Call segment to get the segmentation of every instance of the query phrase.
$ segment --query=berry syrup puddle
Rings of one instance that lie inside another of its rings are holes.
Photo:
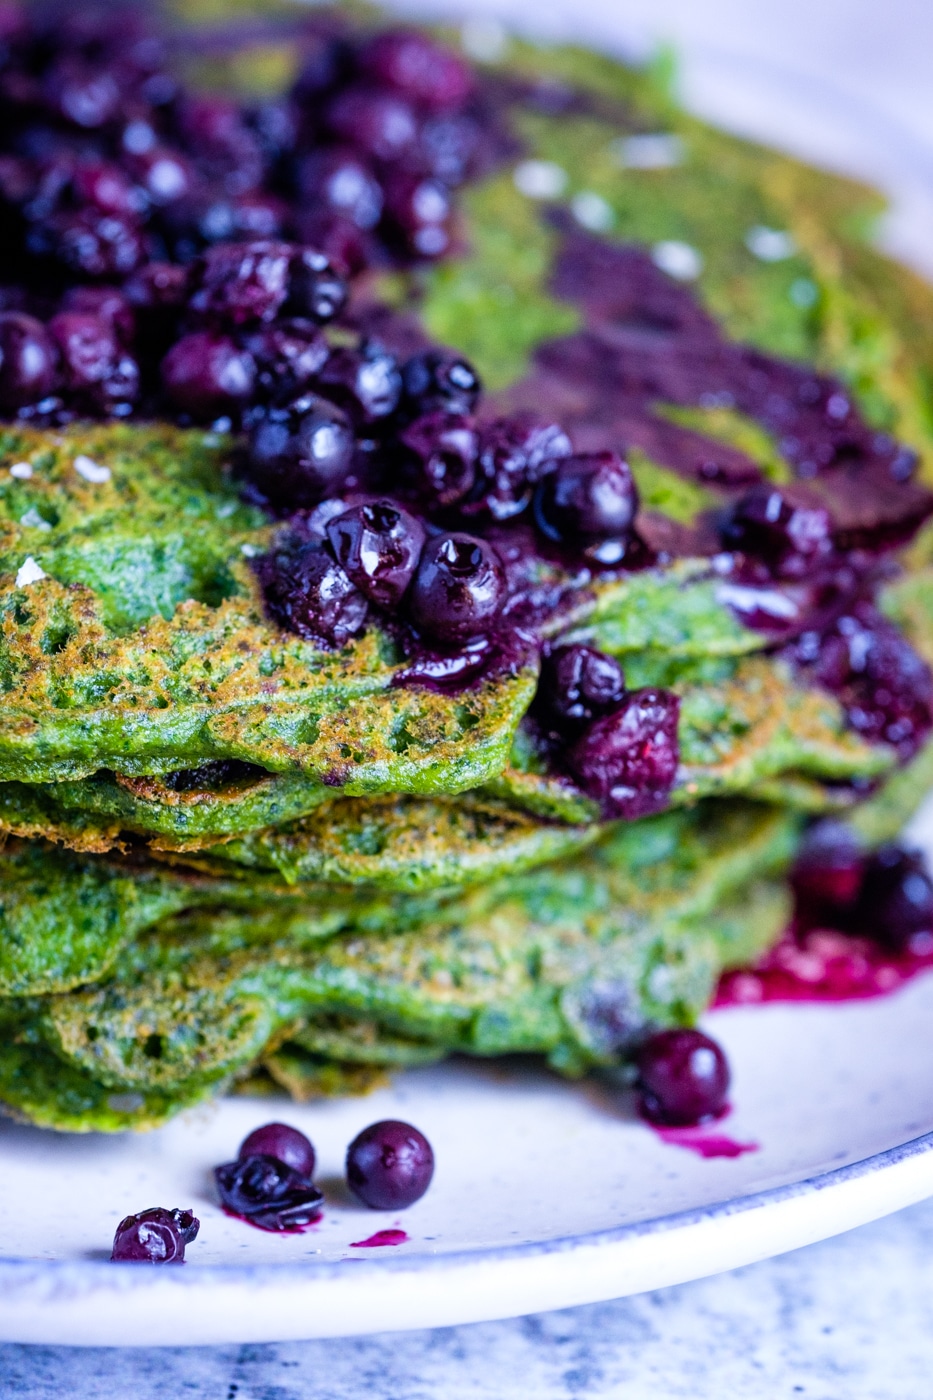
[[[686,1149],[707,1160],[718,1158],[735,1159],[747,1153],[759,1151],[758,1142],[740,1142],[713,1130],[708,1125],[674,1126],[664,1126],[647,1123],[660,1140],[666,1144]]]
[[[387,1228],[378,1231],[363,1240],[351,1243],[349,1248],[375,1248],[393,1246],[397,1246],[407,1242],[409,1237],[405,1231],[399,1228]]]
[[[817,928],[799,939],[789,932],[754,968],[727,971],[720,980],[713,1003],[713,1008],[769,1002],[837,1002],[868,999],[888,994],[933,967],[933,933],[923,932],[914,935],[903,952],[893,952],[865,938]]]

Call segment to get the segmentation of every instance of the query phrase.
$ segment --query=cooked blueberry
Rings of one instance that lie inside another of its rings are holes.
[[[536,512],[538,523],[547,536],[560,542],[594,544],[609,540],[624,541],[631,531],[638,505],[637,490],[628,464],[615,451],[596,452],[565,457],[553,472],[545,476],[536,496]]]
[[[326,121],[336,136],[378,160],[389,162],[397,159],[414,144],[417,134],[417,121],[410,105],[397,95],[361,84],[346,89],[330,101],[326,109]]]
[[[131,306],[146,311],[180,310],[187,300],[190,273],[189,269],[167,262],[153,261],[138,270],[124,285],[124,292]]]
[[[320,1217],[323,1195],[306,1175],[293,1169],[277,1157],[262,1153],[256,1153],[214,1168],[214,1175],[221,1201],[226,1209],[260,1228],[272,1231],[300,1230]]]
[[[152,1208],[123,1219],[116,1229],[111,1256],[111,1261],[159,1264],[184,1263],[186,1245],[193,1242],[199,1232],[199,1222],[190,1210]]]
[[[398,438],[405,450],[404,470],[407,477],[427,506],[448,506],[466,498],[474,487],[478,437],[471,419],[462,415],[435,411],[416,419],[402,430]]]
[[[323,204],[330,210],[349,219],[357,228],[367,230],[376,227],[381,216],[383,203],[382,188],[368,164],[352,149],[334,148],[328,150],[312,152],[303,162],[299,172],[299,186],[304,203]]]
[[[163,360],[161,369],[164,388],[170,400],[180,409],[199,421],[211,421],[222,415],[237,411],[251,398],[255,381],[255,364],[250,353],[240,348],[230,337],[203,330],[184,336],[174,344]]]
[[[85,208],[53,215],[42,229],[29,237],[28,245],[34,253],[52,255],[79,276],[91,279],[117,279],[129,275],[143,262],[146,254],[146,242],[134,218],[103,213],[96,209]]]
[[[277,503],[296,507],[313,506],[323,495],[336,489],[345,478],[352,458],[354,439],[349,420],[342,410],[328,400],[308,393],[282,408],[271,408],[252,431],[249,446],[249,474],[264,494]]]
[[[221,244],[206,251],[193,272],[190,306],[194,312],[233,326],[271,320],[288,297],[293,251],[292,245],[266,241]]]
[[[313,1145],[304,1134],[289,1125],[273,1122],[253,1130],[243,1141],[238,1151],[238,1160],[259,1154],[273,1157],[284,1164],[291,1170],[310,1179],[313,1175],[316,1159]]]
[[[343,646],[365,627],[368,609],[367,599],[352,583],[342,568],[318,541],[286,543],[270,554],[257,561],[257,569],[269,613],[278,624],[304,638],[329,646]]]
[[[882,943],[899,950],[908,948],[914,935],[921,933],[933,933],[933,881],[921,853],[886,844],[867,860],[854,920],[858,931]]]
[[[131,346],[135,330],[135,320],[133,310],[124,292],[117,287],[105,286],[78,286],[68,289],[62,300],[62,310],[78,312],[96,317],[106,322],[123,345]]]
[[[131,405],[139,393],[139,371],[136,362],[120,343],[110,324],[100,317],[66,310],[53,317],[49,324],[49,330],[58,347],[63,385],[84,410],[106,413],[119,410],[121,405]]]
[[[356,506],[328,522],[327,535],[336,558],[350,579],[372,602],[388,609],[397,605],[408,588],[417,567],[425,537],[424,528],[414,516],[390,501],[375,501]]]
[[[40,401],[52,392],[56,384],[57,351],[54,341],[42,323],[33,317],[19,312],[8,311],[0,313],[0,407],[6,412],[14,412],[18,409]]]
[[[729,1066],[723,1051],[715,1041],[698,1030],[675,1029],[660,1032],[650,1037],[641,1047],[636,1056],[641,1112],[651,1121],[662,1125],[681,1126],[696,1124],[720,1115],[725,1107],[730,1081]]]
[[[399,30],[380,33],[364,46],[360,58],[362,69],[383,86],[395,89],[418,105],[433,111],[451,110],[463,104],[472,91],[473,81],[469,68],[455,54],[417,32]]]
[[[307,318],[320,324],[331,321],[341,312],[347,301],[348,291],[346,282],[323,253],[310,248],[304,248],[293,258],[290,272],[288,308],[294,315]]]
[[[306,388],[323,367],[330,353],[327,343],[315,324],[297,317],[258,329],[246,338],[244,343],[257,366],[256,382],[263,398],[287,401]]]
[[[560,427],[552,423],[542,422],[530,415],[524,414],[494,421],[482,428],[479,453],[479,472],[483,485],[477,489],[475,502],[468,507],[469,511],[486,512],[498,521],[508,519],[522,512],[529,505],[536,484],[556,471],[558,464],[568,458],[572,450],[568,437]]]
[[[723,531],[723,541],[726,546],[759,557],[772,566],[782,566],[782,572],[803,572],[811,568],[814,555],[827,553],[831,546],[829,517],[824,508],[795,505],[789,502],[781,491],[768,485],[761,485],[753,488],[736,504]]]
[[[450,223],[452,212],[450,192],[443,183],[434,178],[398,172],[386,180],[384,214],[387,230],[414,257],[437,258],[449,250],[451,243]]]
[[[804,928],[823,927],[847,929],[862,883],[865,861],[862,842],[853,828],[838,820],[825,819],[814,824],[805,835],[792,870],[791,882],[795,897],[795,911],[799,924]]]
[[[359,422],[367,424],[390,416],[397,406],[401,395],[401,378],[395,357],[376,340],[367,338],[358,349],[338,348],[332,353],[318,376],[318,383],[328,395],[344,405]]]
[[[362,1131],[349,1146],[346,1159],[346,1176],[349,1187],[362,1203],[374,1209],[391,1210],[407,1207],[422,1197],[430,1185],[434,1170],[434,1156],[429,1142],[420,1131],[408,1124],[395,1120],[386,1120],[374,1124]]]
[[[576,644],[556,648],[544,661],[539,691],[549,716],[559,724],[574,726],[587,723],[618,708],[625,697],[625,683],[622,669],[614,658],[587,646]]]
[[[506,587],[502,565],[493,547],[487,542],[466,534],[453,533],[437,536],[426,543],[409,595],[408,609],[415,626],[429,637],[442,643],[458,643],[487,632],[495,621],[504,602]]]
[[[405,402],[410,412],[419,415],[440,411],[456,415],[468,415],[473,411],[481,391],[481,380],[469,361],[453,352],[444,350],[429,350],[415,355],[404,364],[402,371]]]
[[[669,691],[657,689],[629,691],[619,709],[594,721],[568,752],[568,764],[586,793],[601,803],[607,815],[629,819],[659,810],[665,805],[676,775],[679,759],[678,727],[679,699]]]

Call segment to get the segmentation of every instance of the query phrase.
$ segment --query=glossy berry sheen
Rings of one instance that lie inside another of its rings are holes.
[[[436,412],[468,416],[476,406],[482,387],[480,377],[469,361],[454,352],[445,350],[429,350],[412,356],[402,367],[403,392],[406,410],[411,414],[418,416]]]
[[[442,644],[456,644],[488,632],[495,623],[505,598],[506,588],[503,568],[494,548],[487,542],[467,534],[449,533],[430,539],[424,548],[408,599],[408,610],[412,621],[421,633]]]
[[[495,520],[506,520],[524,511],[530,502],[537,483],[557,470],[558,466],[572,451],[569,438],[557,424],[539,421],[531,415],[524,414],[496,420],[481,430],[477,473],[483,482],[477,486],[476,499],[467,506],[467,513],[488,513]]]
[[[398,30],[378,34],[364,46],[359,61],[363,70],[380,84],[397,91],[422,108],[432,111],[447,111],[460,107],[472,93],[473,81],[469,68],[454,53],[416,32]]]
[[[336,491],[345,478],[352,459],[354,435],[347,415],[331,401],[307,393],[284,407],[270,409],[252,431],[249,444],[248,474],[261,491],[277,504],[294,508],[313,506],[325,495]]]
[[[293,315],[309,319],[319,324],[330,322],[342,311],[347,302],[348,290],[346,282],[323,252],[310,248],[301,248],[291,262],[287,309]]]
[[[862,842],[853,828],[838,820],[825,819],[814,824],[805,835],[791,874],[791,884],[795,898],[795,915],[800,929],[819,927],[846,930],[849,926],[863,880],[865,857]]]
[[[135,319],[133,309],[121,288],[104,286],[79,286],[68,289],[62,299],[62,309],[94,316],[106,322],[123,345],[130,348],[135,334]]]
[[[53,215],[43,229],[27,240],[30,250],[40,254],[50,254],[79,277],[97,280],[115,280],[127,276],[144,261],[147,250],[146,240],[134,219],[87,208]]]
[[[326,527],[327,536],[336,559],[352,582],[374,603],[385,608],[395,607],[408,589],[418,564],[425,538],[424,525],[407,511],[390,501],[380,500],[359,505],[331,520]]]
[[[349,1187],[361,1202],[373,1209],[388,1210],[405,1208],[422,1197],[430,1185],[434,1170],[434,1156],[429,1142],[419,1130],[401,1121],[385,1120],[364,1129],[354,1140],[348,1149],[346,1160],[346,1176]]]
[[[197,315],[212,319],[223,325],[236,326],[272,320],[288,296],[292,261],[295,250],[292,245],[265,240],[247,243],[225,243],[207,250],[193,270],[190,306]]]
[[[593,648],[578,644],[556,648],[544,661],[539,691],[549,718],[571,731],[619,708],[625,697],[625,681],[622,669],[615,659]]]
[[[178,1264],[184,1262],[186,1246],[194,1241],[199,1231],[199,1222],[190,1210],[153,1208],[125,1218],[119,1224],[115,1233],[111,1257],[112,1261],[157,1264]]]
[[[385,224],[390,236],[394,234],[409,253],[416,257],[437,258],[449,251],[452,239],[450,227],[452,208],[450,193],[443,183],[433,178],[396,172],[386,181],[385,198]]]
[[[56,386],[58,354],[54,340],[40,321],[33,317],[19,312],[9,311],[0,313],[0,407],[6,412],[12,412],[40,401],[53,392]]]
[[[628,464],[614,451],[605,451],[589,454],[577,454],[563,459],[552,473],[544,478],[536,498],[536,516],[539,526],[548,537],[564,543],[597,544],[603,541],[623,541],[630,535],[638,505],[637,490]]]
[[[363,630],[367,619],[368,607],[367,599],[352,583],[342,568],[318,541],[287,542],[277,550],[257,561],[257,569],[269,613],[280,626],[304,638],[326,646],[341,647]]]
[[[391,415],[398,405],[402,390],[401,377],[395,357],[376,340],[366,339],[358,349],[339,348],[332,353],[318,376],[319,385],[328,396],[345,406],[356,421],[362,424],[374,423]]]
[[[390,162],[397,160],[415,143],[418,130],[417,120],[411,106],[398,95],[362,84],[347,88],[330,101],[326,109],[325,118],[330,128],[338,138],[379,161]]]
[[[236,344],[230,337],[213,332],[201,331],[184,336],[173,345],[163,360],[161,370],[163,385],[170,402],[199,422],[209,422],[221,416],[237,412],[252,396],[255,382],[256,366],[251,355]]]
[[[725,1109],[730,1081],[730,1073],[726,1057],[718,1044],[700,1031],[689,1029],[675,1029],[660,1032],[643,1043],[636,1055],[641,1112],[649,1121],[668,1126],[688,1126],[718,1116]]]
[[[53,317],[49,324],[49,331],[58,348],[62,383],[67,392],[74,397],[79,407],[105,413],[117,410],[119,405],[131,405],[139,393],[139,369],[135,360],[119,341],[111,325],[101,317],[65,310]]]
[[[316,1160],[314,1147],[308,1138],[298,1130],[288,1125],[277,1122],[261,1125],[250,1133],[241,1144],[237,1155],[239,1160],[256,1155],[270,1156],[285,1164],[289,1169],[310,1179],[313,1175]]]
[[[326,341],[315,324],[300,318],[278,320],[275,324],[258,329],[244,338],[244,345],[256,363],[256,385],[260,396],[268,401],[287,401],[306,389],[325,364],[330,352]]]
[[[803,573],[811,568],[815,557],[829,552],[831,548],[829,516],[825,509],[792,504],[781,491],[766,485],[754,487],[737,503],[723,532],[723,542],[728,548],[740,550],[762,560],[785,574]]]
[[[405,427],[398,436],[404,451],[403,473],[415,492],[428,508],[449,506],[466,498],[472,491],[476,477],[475,466],[478,448],[478,436],[471,418],[461,415],[435,411],[416,419]]]
[[[378,224],[383,209],[383,190],[370,167],[353,149],[340,147],[313,153],[304,159],[299,170],[298,181],[303,203],[324,203],[328,209],[347,218],[359,229],[370,230]]]
[[[895,845],[883,846],[866,861],[854,922],[857,931],[889,947],[899,950],[907,949],[914,935],[933,932],[933,881],[920,853],[908,851]]]
[[[643,689],[629,692],[619,708],[593,722],[567,753],[567,764],[585,792],[601,804],[606,816],[630,819],[648,814],[664,807],[676,776],[679,759],[678,727],[679,700],[672,692],[658,689]]]
[[[220,1199],[226,1210],[263,1229],[274,1231],[299,1230],[320,1217],[323,1196],[306,1175],[294,1170],[277,1157],[263,1153],[256,1153],[216,1167],[214,1173]]]

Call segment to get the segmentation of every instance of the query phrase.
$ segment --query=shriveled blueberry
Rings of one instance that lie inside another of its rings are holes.
[[[402,371],[405,404],[409,412],[419,416],[438,411],[456,415],[469,415],[474,409],[482,388],[480,377],[468,360],[452,351],[434,349],[418,353],[405,362]]]
[[[349,1187],[361,1202],[373,1209],[390,1210],[407,1207],[422,1197],[430,1185],[434,1170],[434,1156],[429,1142],[419,1130],[408,1124],[395,1120],[384,1120],[364,1129],[351,1143],[346,1156],[346,1176]]]
[[[200,331],[184,336],[174,344],[162,361],[161,373],[166,394],[177,407],[199,421],[211,421],[219,416],[235,412],[248,402],[254,390],[256,368],[252,356],[229,337],[214,332]]]
[[[302,161],[299,171],[298,182],[303,202],[324,203],[328,209],[349,219],[357,228],[367,230],[375,227],[381,216],[383,204],[382,188],[369,165],[352,149],[340,147],[322,151],[314,151]]]
[[[610,540],[624,541],[631,531],[638,505],[637,491],[629,466],[615,451],[567,456],[541,483],[536,498],[536,515],[539,526],[549,538],[566,543],[596,544]]]
[[[865,854],[861,840],[853,828],[842,821],[828,818],[814,824],[805,834],[791,874],[791,883],[795,897],[795,911],[798,922],[804,928],[822,927],[847,929],[861,888],[865,862]]]
[[[190,1210],[151,1208],[123,1219],[117,1227],[112,1248],[111,1260],[117,1262],[134,1262],[156,1264],[179,1264],[184,1262],[186,1246],[194,1241],[199,1231],[199,1221]]]
[[[472,73],[457,55],[421,34],[413,31],[397,30],[379,33],[363,47],[359,60],[362,69],[381,85],[396,90],[419,106],[432,111],[444,111],[457,108],[465,102],[473,88]]]
[[[866,861],[862,884],[854,919],[858,931],[890,947],[900,950],[908,948],[914,935],[921,933],[933,933],[933,881],[922,855],[892,844],[883,846]]]
[[[721,1114],[725,1107],[730,1081],[729,1065],[721,1048],[712,1038],[692,1028],[661,1031],[644,1042],[636,1056],[641,1112],[651,1121],[662,1125],[685,1126],[699,1123]]]
[[[567,753],[568,765],[586,793],[602,804],[606,815],[631,819],[664,808],[676,775],[679,759],[678,727],[679,699],[671,692],[659,689],[643,689],[629,692],[617,710],[594,721]]]
[[[111,326],[100,317],[66,310],[53,317],[49,324],[49,330],[59,350],[62,380],[65,387],[83,409],[104,413],[118,411],[121,405],[129,405],[136,399],[139,389],[139,370],[135,360],[120,343]]]
[[[625,684],[623,670],[615,659],[591,647],[577,644],[557,647],[544,661],[539,691],[549,716],[559,724],[572,727],[587,723],[618,708],[625,697]]]
[[[314,505],[324,494],[334,491],[345,478],[352,458],[354,435],[346,414],[331,401],[307,393],[284,407],[270,409],[252,430],[249,445],[249,475],[269,498],[277,503],[299,508]]]
[[[0,312],[0,407],[6,412],[14,412],[23,407],[40,401],[54,390],[57,376],[56,365],[58,357],[55,342],[41,322],[32,316],[13,311]]]
[[[257,365],[256,382],[263,398],[281,401],[293,398],[306,388],[323,367],[330,353],[327,343],[314,323],[298,318],[287,320],[277,320],[275,324],[258,329],[243,341]]]
[[[527,413],[493,421],[482,429],[479,453],[479,472],[483,485],[477,486],[476,499],[468,508],[468,512],[487,513],[497,520],[508,519],[522,512],[530,502],[537,483],[556,472],[558,464],[568,459],[572,449],[568,437],[558,425],[540,421]]]
[[[417,418],[400,432],[399,440],[405,450],[404,471],[415,490],[428,506],[448,506],[466,498],[472,490],[475,480],[475,465],[478,448],[478,436],[471,419],[462,415],[435,411]]]
[[[396,606],[408,588],[417,567],[425,537],[424,527],[413,515],[391,501],[379,500],[358,505],[333,519],[327,524],[327,535],[336,558],[352,582],[373,602],[385,608]]]
[[[44,226],[29,235],[27,242],[31,251],[41,255],[52,255],[73,272],[85,278],[110,280],[125,277],[135,270],[144,260],[147,250],[145,238],[133,218],[124,215],[106,214],[92,208],[59,212],[52,216]]]
[[[778,488],[762,484],[753,488],[736,504],[723,530],[723,543],[729,548],[739,550],[762,559],[772,567],[781,567],[782,572],[801,572],[812,567],[814,557],[828,552],[831,548],[829,515],[824,508],[793,505]]]
[[[362,631],[366,623],[368,602],[329,553],[318,541],[287,543],[257,561],[257,570],[269,613],[280,626],[304,638],[329,646],[343,646]]]
[[[241,1144],[238,1153],[238,1160],[259,1154],[274,1157],[292,1170],[310,1179],[313,1175],[316,1160],[314,1147],[308,1138],[298,1130],[288,1125],[273,1121],[252,1131]]]
[[[319,385],[328,395],[345,406],[357,421],[368,424],[392,415],[401,397],[401,378],[395,356],[385,349],[378,340],[367,338],[358,349],[338,348],[332,353],[318,376]]]
[[[418,130],[417,121],[411,106],[398,95],[361,84],[347,88],[328,102],[325,113],[327,124],[337,137],[378,160],[388,162],[396,160],[414,144]]]
[[[294,1170],[277,1157],[262,1153],[256,1153],[214,1168],[214,1175],[221,1201],[226,1209],[260,1228],[271,1231],[300,1230],[320,1217],[323,1194],[305,1174]]]
[[[323,324],[333,320],[343,309],[347,301],[348,291],[346,281],[337,271],[324,253],[310,248],[302,248],[293,259],[290,272],[288,308],[292,314]]]
[[[204,253],[193,271],[190,305],[194,312],[233,326],[271,321],[282,306],[289,293],[291,266],[294,250],[290,244],[262,240],[248,243],[219,244]]]
[[[504,602],[506,590],[504,571],[495,550],[488,542],[466,534],[452,533],[437,536],[426,543],[409,595],[408,608],[412,621],[421,632],[441,643],[458,643],[487,632],[494,623]]]
[[[77,286],[67,290],[62,299],[62,309],[69,311],[75,311],[100,318],[108,324],[123,345],[130,346],[135,332],[135,320],[132,306],[121,288],[109,286]]]

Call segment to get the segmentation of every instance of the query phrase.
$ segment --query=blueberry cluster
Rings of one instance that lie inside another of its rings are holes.
[[[312,1180],[315,1163],[314,1149],[308,1139],[296,1129],[280,1123],[272,1123],[255,1130],[242,1143],[236,1160],[214,1168],[214,1175],[221,1201],[227,1211],[262,1229],[272,1231],[294,1231],[303,1229],[320,1216],[323,1196]]]
[[[933,880],[921,854],[894,844],[883,845],[872,853],[866,853],[854,831],[841,822],[827,819],[812,826],[800,851],[791,879],[795,897],[795,926],[800,935],[823,927],[869,938],[896,952],[909,952],[917,935],[928,939],[933,929]]]

